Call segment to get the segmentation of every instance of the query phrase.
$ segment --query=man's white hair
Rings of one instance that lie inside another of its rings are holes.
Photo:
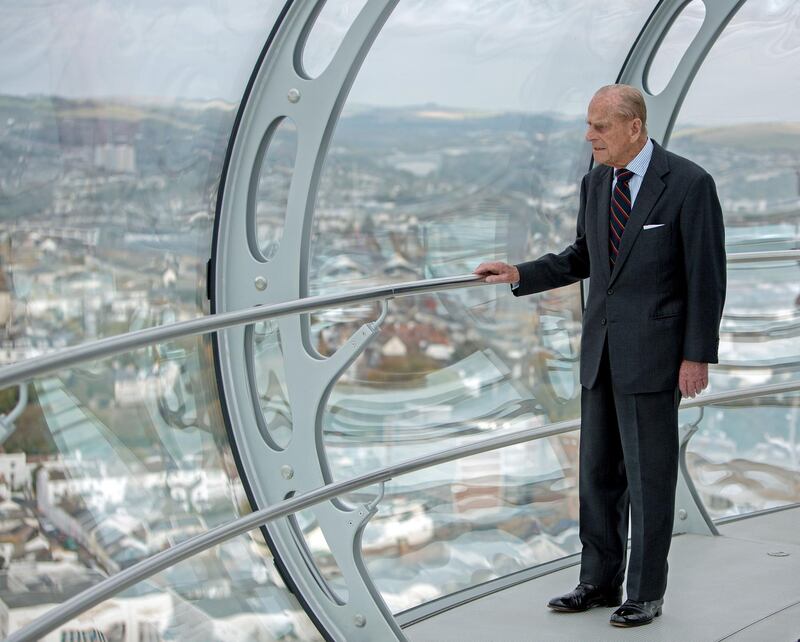
[[[626,120],[631,120],[638,117],[642,123],[642,131],[645,136],[647,132],[646,124],[647,114],[646,104],[642,94],[637,88],[624,84],[612,84],[601,87],[595,94],[595,96],[606,94],[610,94],[616,98],[614,109],[617,115]]]

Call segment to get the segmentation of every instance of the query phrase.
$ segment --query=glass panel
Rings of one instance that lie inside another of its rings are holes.
[[[645,87],[648,92],[654,95],[659,94],[668,84],[687,49],[697,35],[703,23],[706,11],[703,0],[692,0],[679,14],[656,50],[646,72],[645,81]]]
[[[3,4],[0,10],[0,362],[5,365],[71,344],[207,314],[205,267],[210,251],[218,184],[238,103],[269,31],[284,2],[248,0],[232,3],[109,4],[104,2]],[[0,391],[0,413],[5,414],[0,461],[0,594],[6,615],[0,637],[85,588],[159,550],[249,511],[220,412],[210,342],[192,338],[140,350],[42,377],[29,384],[19,413],[13,409],[19,393],[16,386]],[[149,589],[97,607],[97,623],[109,639],[212,639],[192,627],[207,623],[227,632],[218,639],[313,638],[315,630],[278,576],[264,546],[247,537],[165,575]]]
[[[30,384],[28,403],[13,424],[0,458],[0,549],[4,561],[0,574],[0,597],[8,608],[10,632],[85,588],[152,555],[249,511],[215,398],[207,393],[201,374],[211,368],[207,344],[190,338],[40,377]],[[144,594],[133,593],[135,615],[157,623],[160,632],[178,624],[185,600],[199,619],[218,629],[234,618],[248,620],[248,632],[263,626],[262,639],[271,639],[272,621],[281,621],[284,628],[304,630],[311,626],[298,604],[277,576],[269,553],[263,543],[248,538],[201,555],[170,570]],[[129,608],[113,599],[101,618],[103,631]],[[0,411],[7,413],[16,399],[7,393]],[[251,635],[240,632],[228,639],[248,640]]]
[[[800,167],[800,50],[794,25],[800,17],[800,6],[793,2],[749,3],[739,10],[712,49],[687,94],[670,142],[671,149],[698,162],[714,176],[725,216],[727,253],[800,249],[800,185],[797,172]],[[689,461],[693,475],[712,515],[718,518],[800,501],[796,435],[797,395],[774,399],[751,400],[732,406],[708,408],[699,432],[689,444]],[[720,364],[711,367],[710,390],[719,391],[800,379],[800,284],[797,261],[778,261],[729,264],[727,296],[721,330]]]
[[[691,476],[710,515],[715,519],[793,504],[800,502],[800,394],[759,398],[757,405],[753,401],[707,408],[698,432],[689,443],[687,462]]]
[[[367,0],[320,0],[324,3],[315,20],[302,51],[302,71],[306,76],[315,78],[322,74],[331,62],[353,22],[367,2]]]
[[[295,122],[288,118],[282,118],[268,128],[257,157],[260,164],[254,176],[255,181],[248,204],[250,227],[248,234],[252,254],[260,260],[269,260],[277,251],[282,237],[290,187],[297,153],[297,132]]]
[[[483,260],[497,259],[517,262],[562,249],[574,239],[580,179],[589,167],[590,153],[583,139],[586,107],[596,87],[612,82],[654,3],[605,4],[586,0],[565,6],[544,2],[499,4],[399,2],[365,60],[344,107],[322,171],[312,234],[308,290],[311,295],[416,279],[469,273]],[[578,285],[522,299],[513,298],[507,288],[486,287],[392,300],[381,332],[332,389],[324,419],[325,442],[333,476],[340,479],[486,436],[579,416],[578,359],[581,305]],[[577,521],[577,504],[541,488],[569,477],[577,464],[576,438],[570,448],[554,439],[392,482],[364,534],[364,557],[383,594],[396,611],[507,572],[576,551],[573,541],[557,543]],[[323,331],[349,336],[351,328],[334,320]],[[369,501],[375,490],[354,493],[354,500]],[[330,276],[339,269],[348,270],[346,283]],[[314,346],[323,332],[312,327]]]
[[[260,532],[254,531],[217,546],[129,588],[58,628],[46,640],[93,640],[151,642],[168,640],[317,641],[323,639],[296,604],[287,603],[286,594],[275,566],[264,562],[269,556]],[[29,597],[35,593],[53,601],[60,601],[100,580],[102,573],[75,563],[63,563],[54,569],[52,563],[41,562],[33,566],[8,571],[8,579],[27,589]],[[51,605],[21,607],[28,601],[21,597],[9,612],[10,631],[18,629],[44,613]]]
[[[386,484],[386,495],[378,513],[365,528],[362,546],[371,576],[391,609],[398,612],[455,591],[571,554],[579,552],[577,477],[578,431],[478,455],[395,479]]]

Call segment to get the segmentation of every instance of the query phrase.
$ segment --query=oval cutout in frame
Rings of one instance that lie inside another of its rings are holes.
[[[328,0],[315,17],[302,49],[302,53],[299,58],[302,69],[297,70],[299,74],[311,78],[315,78],[319,76],[326,70],[342,43],[354,21],[366,4],[368,0]]]
[[[706,12],[705,3],[701,0],[692,0],[680,13],[670,26],[668,31],[652,56],[644,75],[643,83],[647,92],[654,96],[660,94],[668,85],[687,50],[698,34],[704,21]]]
[[[286,117],[275,120],[269,127],[263,138],[257,154],[248,197],[248,218],[247,233],[250,250],[255,259],[264,262],[269,261],[277,252],[282,238],[288,204],[289,193],[297,155],[297,127],[292,119]]]
[[[278,452],[285,450],[291,442],[293,434],[293,416],[288,394],[284,364],[284,356],[279,327],[275,320],[267,320],[257,322],[247,327],[245,333],[245,352],[248,364],[250,391],[255,409],[257,425],[262,438],[269,447]]]

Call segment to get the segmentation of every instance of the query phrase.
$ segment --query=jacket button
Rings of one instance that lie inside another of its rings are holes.
[[[610,288],[607,290],[607,294],[610,295],[612,295],[614,291],[612,291],[614,290]]]
[[[605,326],[607,322],[606,318],[602,318],[601,321],[601,325]]]

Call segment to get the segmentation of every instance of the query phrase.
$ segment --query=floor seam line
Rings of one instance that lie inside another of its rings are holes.
[[[728,634],[724,637],[716,639],[716,642],[722,642],[743,631],[786,610],[798,605],[800,605],[800,600],[798,600],[793,603],[787,605],[754,621],[747,625],[739,629]]]
[[[796,548],[800,548],[800,543],[781,542],[770,540],[767,541],[748,538],[746,537],[726,535],[721,535],[722,538],[733,540],[752,543],[768,545],[776,545],[792,547]]]

